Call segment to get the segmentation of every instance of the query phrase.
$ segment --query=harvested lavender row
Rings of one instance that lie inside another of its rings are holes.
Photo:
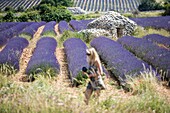
[[[51,75],[53,76],[59,73],[60,68],[57,58],[56,60],[55,52],[57,45],[57,43],[55,39],[50,37],[45,37],[43,38],[42,38],[37,42],[35,51],[34,51],[33,55],[28,63],[28,65],[26,69],[26,74],[36,74],[40,72],[45,72],[49,71],[50,68],[52,72]]]
[[[170,16],[162,16],[158,17],[153,17],[139,18],[129,18],[138,24],[139,25],[143,27],[147,27],[162,28],[168,30],[170,30],[170,25],[169,20],[170,22]]]
[[[17,38],[14,38],[10,40],[9,41],[5,47],[0,53],[0,57],[1,61],[0,59],[0,64],[6,64],[11,66],[15,68],[14,69],[20,70],[19,69],[19,61],[24,48],[28,46],[29,42],[25,39],[20,37],[15,37]]]
[[[19,35],[17,34],[26,27],[32,24],[34,22],[22,22],[18,24],[17,25],[10,28],[4,31],[0,32],[0,47],[4,46],[8,41],[9,40],[15,36],[15,35]]]
[[[65,30],[68,30],[73,31],[73,30],[68,24],[66,21],[60,21],[58,24],[58,28],[60,33],[62,34]]]
[[[143,37],[143,38],[151,41],[158,44],[162,44],[167,47],[170,47],[170,38],[157,34],[149,34],[151,35],[147,35]]]
[[[18,22],[2,22],[4,23],[0,23],[0,32],[4,30],[9,29],[9,28],[14,26],[18,24]]]
[[[124,37],[123,37],[119,39],[118,40],[119,44],[120,43],[127,49],[136,55],[140,58],[149,63],[154,67],[160,70],[163,70],[168,72],[167,78],[168,76],[170,79],[170,51],[164,48],[162,48],[158,46],[154,43],[150,42],[152,41],[137,38],[130,36],[126,36]]]
[[[55,36],[56,36],[55,28],[56,22],[55,21],[51,21],[51,22],[46,23],[44,28],[41,34],[41,36],[45,35],[44,36],[48,35],[52,36],[50,35]]]
[[[111,70],[112,72],[117,78],[120,82],[120,83],[124,81],[126,78],[125,74],[126,75],[135,76],[141,72],[142,71],[144,71],[144,69],[143,65],[145,65],[147,69],[149,67],[148,64],[141,60],[140,60],[137,58],[132,54],[128,51],[123,48],[120,44],[108,38],[104,37],[99,37],[94,39],[93,39],[91,43],[91,46],[95,48],[97,51],[102,60],[107,64],[107,68]]]
[[[38,23],[34,23],[22,30],[22,31],[18,34],[22,36],[23,34],[23,38],[25,35],[29,35],[27,36],[31,38],[29,39],[32,39],[34,35],[40,26],[44,25],[46,22],[36,22]]]
[[[64,45],[65,50],[67,58],[68,65],[71,77],[72,80],[77,77],[78,74],[82,68],[83,67],[89,67],[88,64],[88,63],[86,59],[86,51],[87,47],[85,43],[80,39],[76,38],[69,38],[71,39],[67,39],[64,43],[63,45]]]
[[[87,28],[88,27],[84,24],[80,22],[75,20],[71,20],[69,23],[72,28],[76,31],[79,31]]]

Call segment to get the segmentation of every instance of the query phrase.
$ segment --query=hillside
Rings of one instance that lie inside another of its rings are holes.
[[[15,9],[20,8],[18,7],[23,7],[23,9],[27,9],[39,4],[41,1],[42,0],[0,0],[0,9],[3,10],[7,7],[9,6]]]
[[[80,0],[73,0],[74,2],[74,6],[79,7],[80,7],[85,10],[88,11],[108,11],[112,10],[113,12],[113,10],[119,12],[128,12],[132,11],[137,10],[138,7],[140,3],[140,0],[84,0],[86,1]]]

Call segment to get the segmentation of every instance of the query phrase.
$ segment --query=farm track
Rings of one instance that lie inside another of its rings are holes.
[[[66,56],[64,49],[65,48],[57,48],[56,50],[56,54],[58,61],[60,65],[60,73],[58,78],[60,79],[60,83],[61,82],[65,84],[66,83],[69,87],[69,85],[71,82],[69,78],[67,77],[69,77],[68,66]]]
[[[31,57],[36,46],[37,41],[40,39],[40,35],[44,27],[45,26],[41,26],[34,35],[33,39],[31,40],[30,41],[28,47],[26,47],[23,51],[22,55],[20,59],[20,71],[18,72],[16,77],[20,77],[21,78],[16,78],[17,80],[24,81],[25,81],[25,79],[23,80],[23,79],[26,75],[25,76],[25,71],[28,63]]]

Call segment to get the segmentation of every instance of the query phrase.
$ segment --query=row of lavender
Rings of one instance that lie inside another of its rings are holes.
[[[9,40],[15,36],[17,36],[19,33],[21,31],[25,28],[35,22],[22,22],[20,23],[19,23],[13,26],[14,25],[11,26],[12,25],[8,25],[10,26],[12,27],[10,27],[7,29],[1,31],[0,34],[0,47],[4,46]],[[2,26],[7,26],[4,24],[2,24]]]
[[[37,32],[38,28],[44,25],[45,26],[41,34],[42,38],[44,36],[51,36],[55,37],[57,35],[55,31],[55,25],[58,24],[54,21],[52,21],[47,23],[45,22],[12,22],[0,23],[0,47],[1,47],[7,44],[7,43],[10,39],[15,37],[17,36],[27,38],[29,40],[30,40],[35,36],[33,35]]]
[[[147,62],[157,69],[159,70],[163,70],[163,71],[167,72],[166,77],[166,78],[170,78],[170,49],[165,47],[161,47],[157,45],[159,45],[158,43],[160,42],[155,43],[154,41],[152,42],[149,37],[151,36],[146,36],[143,38],[137,38],[130,36],[126,36],[119,39],[118,38],[118,42],[124,46],[125,48],[133,53],[138,57]],[[170,43],[170,39],[166,38],[168,42],[169,41]],[[158,39],[161,38],[160,36]]]
[[[36,47],[32,56],[29,62],[28,63],[26,70],[26,74],[30,75],[31,74],[44,73],[49,72],[51,76],[53,76],[57,73],[58,74],[60,70],[60,67],[57,59],[56,58],[55,53],[57,45],[57,43],[55,39],[51,37],[44,37],[42,38],[37,42]]]
[[[146,27],[163,28],[162,29],[170,30],[170,16],[162,16],[158,17],[152,17],[138,18],[129,18],[138,24],[139,26]]]
[[[26,69],[26,74],[30,75],[31,74],[36,74],[40,72],[48,72],[48,74],[52,75],[52,76],[59,73],[60,67],[55,55],[57,44],[56,40],[52,37],[43,37],[37,42],[36,47],[32,56],[30,60]],[[8,65],[9,66],[13,69],[17,71],[20,70],[19,64],[22,53],[25,47],[26,48],[28,46],[29,42],[25,38],[19,37],[17,37],[10,40],[5,47],[0,53],[0,66]]]
[[[107,64],[107,69],[109,69],[119,81],[122,85],[124,84],[126,79],[126,75],[134,76],[138,75],[141,71],[144,71],[144,67],[149,68],[149,65],[145,62],[141,60],[140,60],[131,53],[123,48],[120,44],[108,38],[104,37],[99,37],[94,39],[93,39],[91,43],[91,46],[95,48],[103,61]]]
[[[26,40],[27,36],[25,35],[28,35],[32,40],[33,36],[39,27],[45,24],[45,26],[41,34],[41,38],[37,43],[36,48],[29,62],[26,70],[26,74],[30,75],[31,74],[35,74],[39,72],[47,72],[52,75],[59,73],[59,67],[60,67],[55,55],[55,51],[57,44],[56,40],[55,39],[54,40],[55,36],[51,37],[45,37],[44,34],[47,35],[46,32],[54,32],[54,27],[56,23],[57,22],[48,22],[50,23],[42,22],[37,22],[39,23],[34,23],[28,26],[24,29],[18,33],[16,33],[20,36],[24,36],[22,38],[12,37],[12,35],[10,40],[9,38],[9,43],[7,40],[6,45],[4,48],[0,53],[0,58],[2,58],[1,63],[0,61],[0,66],[3,66],[3,64],[6,64],[13,67],[12,69],[19,70],[19,62],[23,49],[27,46],[22,47],[23,44],[25,44],[21,42],[22,40],[24,40],[28,42],[30,40]],[[19,39],[21,40],[20,42],[19,40]],[[17,43],[15,42],[18,41]],[[19,22],[18,24],[20,24]],[[12,40],[12,44],[11,42]]]
[[[88,64],[86,58],[86,51],[87,47],[86,45],[81,39],[77,38],[71,38],[67,40],[63,43],[65,50],[67,58],[68,66],[70,74],[70,77],[72,81],[73,83],[76,77],[77,78],[78,75],[82,68],[83,67],[88,67]]]

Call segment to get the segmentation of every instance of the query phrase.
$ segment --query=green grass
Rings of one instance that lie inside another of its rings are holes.
[[[137,37],[141,37],[140,38],[147,35],[152,34],[159,34],[163,36],[169,37],[170,35],[170,31],[169,31],[162,29],[156,29],[149,27],[151,28],[143,28],[139,26],[138,26],[136,30],[134,31],[133,36]]]
[[[48,31],[44,32],[42,35],[41,33],[41,37],[54,37],[55,38],[56,37],[56,33],[52,31]]]
[[[0,74],[9,75],[14,74],[18,71],[15,69],[14,68],[14,67],[10,65],[6,64],[0,64]]]
[[[18,36],[21,37],[28,39],[26,40],[31,40],[33,37],[28,34],[24,33],[23,33]]]
[[[148,113],[152,112],[161,113],[170,113],[170,105],[167,100],[165,95],[164,97],[159,93],[162,92],[156,89],[159,87],[163,87],[159,83],[155,77],[155,75],[152,71],[148,70],[143,73],[137,78],[130,78],[129,76],[128,82],[131,88],[131,92],[127,94],[123,92],[121,94],[122,89],[117,89],[114,84],[111,85],[107,84],[113,89],[107,89],[101,92],[99,99],[92,97],[90,101],[89,105],[85,105],[84,101],[84,96],[83,91],[85,90],[85,86],[81,86],[77,88],[73,87],[73,88],[66,85],[60,81],[59,77],[46,78],[42,76],[37,77],[35,81],[30,83],[23,83],[15,81],[12,77],[7,77],[1,74],[0,75],[0,81],[1,79],[0,86],[0,112],[5,113],[10,113],[8,112],[17,113],[19,112],[22,113],[77,113],[83,112],[84,113],[127,113],[125,112],[132,113]]]
[[[90,43],[91,39],[93,39],[92,35],[88,34],[90,35],[85,35],[84,33],[80,33],[69,31],[64,31],[62,35],[58,40],[59,47],[63,47],[63,42],[70,38],[79,38],[87,44],[88,47],[89,45],[89,41]]]

